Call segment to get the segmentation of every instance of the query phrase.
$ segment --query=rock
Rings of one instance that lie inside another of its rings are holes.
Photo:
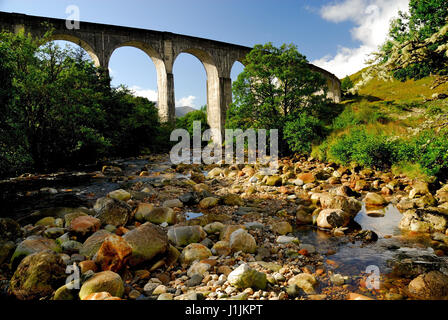
[[[111,233],[105,230],[99,230],[92,235],[88,238],[87,238],[83,244],[83,245],[79,251],[79,253],[87,257],[88,258],[92,258],[97,252],[101,246],[104,241]]]
[[[242,229],[238,229],[231,234],[229,242],[230,247],[233,252],[244,251],[242,252],[251,253],[255,253],[257,249],[257,245],[254,237],[247,232],[246,230]]]
[[[187,273],[188,276],[191,277],[196,274],[203,276],[211,269],[211,265],[207,263],[199,262],[195,262],[197,263],[192,264],[188,270]]]
[[[303,290],[305,293],[310,294],[316,294],[315,289],[314,289],[317,284],[317,281],[313,275],[305,273],[301,273],[289,279],[288,284],[291,285],[295,285]]]
[[[378,236],[374,231],[368,230],[361,230],[357,235],[356,233],[355,239],[367,242],[377,241],[378,240]]]
[[[10,282],[10,292],[15,295],[18,300],[32,300],[41,298],[53,294],[54,291],[63,284],[67,276],[65,272],[65,264],[57,253],[50,251],[42,251],[28,256],[23,259],[14,274]]]
[[[397,208],[400,210],[404,211],[407,210],[412,209],[416,206],[415,205],[414,201],[412,201],[406,198],[402,198],[398,204],[397,203]]]
[[[85,300],[91,293],[108,292],[112,296],[121,298],[124,292],[124,286],[123,281],[120,276],[116,273],[111,271],[103,271],[96,274],[84,282],[79,292],[79,296],[81,300]]]
[[[342,286],[346,281],[346,278],[348,277],[345,277],[340,274],[334,274],[330,276],[330,280],[334,285],[338,286]]]
[[[159,295],[157,299],[158,300],[173,300],[173,295],[170,293],[163,293]]]
[[[196,183],[203,183],[205,181],[205,177],[202,173],[198,173],[193,171],[192,170],[190,179]]]
[[[154,209],[154,205],[153,204],[145,203],[139,203],[135,211],[134,210],[134,215],[135,219],[141,222],[146,221],[146,216]]]
[[[265,228],[264,224],[263,224],[259,222],[253,221],[252,222],[248,222],[244,224],[244,228],[246,228],[248,230],[254,230],[258,229],[261,230]]]
[[[207,173],[207,178],[210,179],[217,177],[221,174],[223,170],[221,168],[217,167],[215,168],[214,168]]]
[[[266,274],[255,270],[250,268],[247,264],[242,264],[237,268],[229,274],[227,278],[229,283],[233,286],[237,288],[244,289],[252,287],[253,288],[262,290],[266,288],[267,281]]]
[[[171,224],[175,224],[177,221],[176,213],[171,208],[163,207],[156,207],[147,214],[145,216],[146,221],[156,224],[160,224],[164,223]]]
[[[203,209],[208,209],[217,206],[219,202],[219,199],[214,197],[209,197],[202,199],[199,204],[199,207]]]
[[[168,200],[164,201],[164,202],[162,206],[168,208],[172,208],[179,207],[179,208],[183,207],[183,203],[178,199],[171,199],[173,200]]]
[[[177,226],[169,229],[167,234],[169,241],[177,246],[184,246],[193,243],[197,243],[205,239],[207,235],[201,226]]]
[[[448,276],[447,276],[439,271],[431,271],[431,272],[420,275],[409,283],[409,292],[419,298],[424,299],[446,299],[448,296]]]
[[[70,232],[80,236],[82,237],[88,234],[94,233],[94,232],[98,231],[101,225],[101,221],[98,219],[91,216],[79,216],[71,221],[71,223],[69,229]]]
[[[351,219],[351,216],[342,210],[338,209],[327,209],[320,211],[320,212],[317,218],[317,224],[320,228],[331,229],[335,228],[344,227],[348,225]]]
[[[127,201],[131,199],[131,194],[128,192],[122,189],[118,189],[107,194],[109,195],[106,195],[110,198],[122,201]]]
[[[178,296],[173,299],[176,300],[186,300],[191,301],[196,300],[200,300],[200,294],[199,294],[195,292],[190,292]]]
[[[218,241],[213,245],[212,250],[211,250],[213,254],[220,256],[226,256],[230,255],[231,251],[230,245],[228,241]]]
[[[81,274],[83,274],[89,271],[97,272],[97,267],[96,263],[92,260],[85,260],[79,263],[79,267],[81,272]]]
[[[126,203],[122,201],[110,198],[103,197],[98,199],[95,204],[94,209],[97,214],[96,217],[101,220],[102,224],[108,224],[116,226],[124,226],[127,222],[131,214],[131,207]]]
[[[77,241],[71,240],[70,240],[63,242],[61,245],[62,251],[69,254],[73,254],[78,253],[81,248],[82,248],[83,244]]]
[[[39,221],[35,223],[35,226],[47,226],[52,227],[56,226],[55,218],[53,217],[45,217],[39,220]]]
[[[271,186],[281,186],[282,184],[282,178],[280,176],[274,175],[272,176],[268,176],[266,179],[266,185]]]
[[[45,238],[38,236],[30,236],[24,240],[18,245],[11,258],[11,263],[13,271],[18,265],[22,259],[29,255],[43,251],[50,250],[56,252],[61,252],[61,249],[54,240]]]
[[[282,222],[274,223],[272,226],[272,230],[276,233],[281,235],[285,235],[292,232],[292,227],[289,223],[285,221],[280,221]]]
[[[359,201],[353,198],[341,196],[333,196],[329,194],[322,194],[320,197],[320,202],[323,209],[339,209],[344,211],[350,215],[354,217],[362,208],[362,203]]]
[[[125,265],[128,259],[132,253],[132,247],[120,236],[112,234],[105,238],[101,246],[96,254],[93,259],[94,262],[100,266],[101,270],[106,271],[110,271],[117,272],[121,270]]]
[[[168,238],[163,230],[156,226],[148,222],[126,233],[123,237],[132,248],[132,253],[128,263],[133,266],[150,260],[157,255],[165,252],[169,247]]]
[[[228,194],[222,197],[222,201],[225,205],[234,206],[243,206],[244,204],[243,200],[237,195],[235,194]]]
[[[303,209],[301,209],[301,208],[296,211],[296,223],[299,224],[305,224],[305,225],[314,223],[313,222],[313,218],[312,214],[309,213]]]
[[[14,241],[22,236],[22,233],[20,225],[15,221],[13,219],[7,218],[0,218],[0,239],[5,240],[10,240]]]
[[[276,240],[277,243],[282,244],[294,243],[298,244],[300,243],[298,238],[297,237],[287,236],[278,236]]]
[[[430,193],[429,192],[428,184],[425,182],[418,181],[413,184],[413,189],[410,190],[409,197],[411,199],[413,199],[417,196],[423,196]]]
[[[65,228],[70,228],[71,222],[75,219],[81,216],[88,216],[87,214],[81,211],[76,211],[74,212],[68,213],[64,215],[65,224]]]
[[[52,227],[47,229],[44,231],[44,236],[51,239],[55,239],[60,237],[65,234],[65,230],[64,228],[56,227]]]
[[[226,241],[230,241],[230,237],[233,232],[239,229],[240,229],[244,228],[240,225],[225,225],[220,234],[220,240]]]
[[[348,300],[373,300],[373,299],[363,295],[351,292],[350,292],[348,296]]]
[[[190,279],[185,282],[185,285],[188,287],[192,287],[197,286],[202,283],[203,277],[203,276],[199,274],[193,274]]]
[[[312,183],[316,181],[316,178],[313,173],[309,172],[307,173],[301,173],[297,175],[297,179],[299,179],[304,182],[304,184]]]
[[[212,255],[211,251],[208,248],[201,244],[197,243],[191,243],[183,249],[180,258],[180,263],[189,265],[196,260],[201,260],[206,259]]]
[[[364,200],[367,206],[386,206],[388,202],[380,195],[376,193],[368,192]]]
[[[55,292],[52,300],[60,301],[61,300],[76,300],[76,296],[74,288],[75,288],[75,284],[74,281],[73,281],[68,284],[64,285],[56,290]]]
[[[417,208],[422,208],[428,207],[436,205],[437,202],[434,197],[430,194],[426,194],[426,195],[420,197],[413,200]]]
[[[199,203],[200,199],[199,194],[196,192],[189,192],[179,196],[179,200],[185,205],[195,205]]]
[[[146,295],[151,296],[149,295],[153,295],[154,290],[161,284],[157,283],[156,283],[150,280],[144,287],[144,289],[143,289]]]
[[[224,228],[225,227],[223,223],[219,222],[213,222],[209,224],[208,224],[203,228],[206,233],[209,234],[220,233]]]
[[[448,226],[448,216],[434,210],[422,209],[418,209],[414,210],[409,210],[403,213],[403,216],[398,227],[403,230],[408,230],[416,232],[440,232],[445,233]]]
[[[167,291],[167,287],[163,285],[158,285],[154,290],[152,293],[154,295],[158,295],[165,294]]]

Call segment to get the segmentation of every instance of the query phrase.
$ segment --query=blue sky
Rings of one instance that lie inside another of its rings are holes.
[[[285,43],[293,43],[298,46],[299,51],[307,56],[308,60],[342,77],[360,70],[363,66],[368,54],[376,49],[384,40],[391,17],[396,16],[399,9],[403,10],[407,8],[408,0],[158,0],[130,0],[124,1],[106,0],[0,0],[0,11],[12,12],[60,18],[67,18],[66,9],[69,5],[77,5],[80,10],[80,20],[178,33],[249,46],[260,43],[273,42],[276,46]],[[134,89],[137,94],[149,97],[156,96],[157,86],[155,68],[150,58],[136,48],[120,48],[112,56],[110,66],[114,85],[123,84]],[[206,103],[206,77],[204,68],[196,58],[187,54],[181,54],[175,62],[174,69],[176,104],[198,107]],[[243,69],[241,65],[236,64],[232,71],[232,79]]]

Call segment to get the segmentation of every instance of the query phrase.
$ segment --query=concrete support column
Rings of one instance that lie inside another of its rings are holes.
[[[162,74],[160,70],[158,70],[158,109],[160,121],[164,123],[169,122],[175,122],[175,105],[174,82],[174,77],[172,73],[168,73]]]
[[[208,123],[211,129],[215,129],[218,133],[213,135],[213,141],[217,143],[222,143],[225,136],[225,125],[226,115],[227,109],[230,104],[232,100],[231,83],[231,79],[224,77],[213,77],[207,80],[207,113]]]
[[[232,80],[229,78],[221,77],[219,78],[220,86],[220,103],[221,125],[221,129],[223,135],[225,131],[225,126],[226,114],[229,107],[232,102]]]

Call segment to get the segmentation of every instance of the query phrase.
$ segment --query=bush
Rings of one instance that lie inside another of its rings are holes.
[[[361,103],[358,107],[359,110],[355,113],[354,106],[348,106],[339,116],[334,119],[332,126],[335,130],[343,129],[354,126],[358,126],[362,124],[370,124],[378,122],[384,123],[388,121],[388,117],[384,114],[373,109],[365,103]]]
[[[389,141],[385,135],[371,134],[364,129],[360,129],[353,129],[347,133],[342,135],[331,144],[328,150],[328,157],[339,163],[346,164],[354,162],[362,166],[380,168],[388,167],[392,164],[393,156],[393,143]]]
[[[311,152],[313,142],[315,142],[319,139],[323,137],[324,133],[324,129],[320,120],[312,116],[305,113],[301,113],[298,117],[291,117],[286,123],[284,130],[284,140],[286,140],[291,151],[301,154],[310,154]]]

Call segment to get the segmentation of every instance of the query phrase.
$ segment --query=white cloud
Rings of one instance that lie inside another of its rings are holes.
[[[154,90],[148,89],[144,89],[138,86],[132,86],[130,89],[136,97],[137,96],[144,97],[148,99],[150,101],[157,102],[158,100],[158,92]]]
[[[339,47],[335,56],[328,55],[311,63],[313,63],[335,74],[341,78],[354,73],[365,67],[365,63],[369,54],[377,50],[380,45],[385,41],[388,32],[391,19],[397,16],[399,10],[406,11],[408,7],[409,0],[343,0],[327,5],[323,6],[320,11],[321,17],[329,21],[337,23],[345,21],[352,21],[356,26],[350,30],[353,39],[361,42],[360,46],[356,48]]]
[[[176,101],[176,106],[179,107],[187,106],[195,108],[195,103],[196,97],[191,95],[187,97],[184,97]]]

